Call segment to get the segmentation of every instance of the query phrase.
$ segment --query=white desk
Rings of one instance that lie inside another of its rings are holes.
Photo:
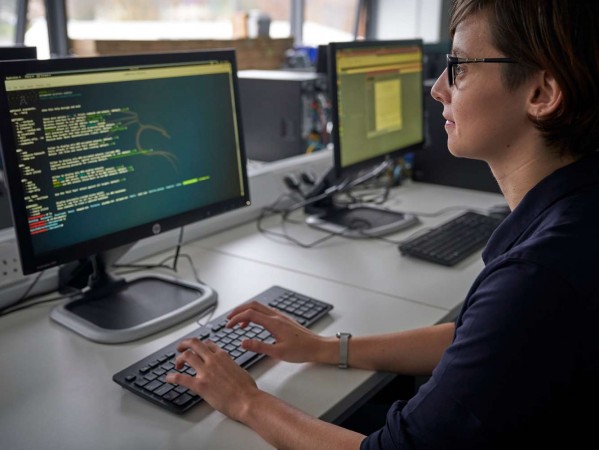
[[[253,222],[197,241],[197,245],[223,253],[290,269],[299,272],[388,295],[400,297],[424,304],[450,310],[463,300],[471,283],[483,267],[479,252],[453,267],[449,268],[410,258],[401,256],[396,245],[380,240],[335,237],[313,248],[305,249],[291,243],[258,232]],[[492,206],[505,203],[503,197],[497,194],[421,183],[411,183],[393,193],[387,204],[391,208],[411,212],[434,213],[448,207],[465,207],[486,210]],[[422,217],[422,225],[385,237],[395,241],[401,241],[424,227],[435,226],[459,214],[460,210],[456,209],[436,217]],[[305,243],[312,242],[326,234],[302,225],[287,224],[287,233]],[[281,232],[280,219],[275,217],[264,222],[273,231]]]
[[[152,405],[118,386],[111,378],[114,373],[194,329],[194,322],[174,327],[154,337],[123,345],[102,345],[88,341],[52,322],[48,317],[50,306],[44,305],[0,318],[0,354],[2,358],[0,401],[0,433],[3,449],[233,449],[266,449],[270,447],[249,429],[224,417],[206,404],[202,404],[183,416],[177,416]],[[247,224],[188,245],[183,249],[193,257],[202,279],[219,292],[218,315],[275,283],[335,304],[332,313],[315,327],[315,331],[329,336],[342,329],[357,334],[397,331],[435,323],[461,300],[481,264],[471,260],[452,270],[400,257],[395,246],[382,242],[339,239],[322,248],[306,250],[273,242],[255,232],[255,224]],[[265,360],[250,369],[259,386],[312,415],[332,420],[384,379],[387,375],[353,369],[345,371],[311,364],[293,364]],[[401,206],[415,210],[435,210],[438,202],[447,207],[450,198],[457,204],[486,207],[499,202],[496,195],[420,185],[410,187],[411,200],[406,196]],[[182,259],[180,266],[184,276],[190,276],[186,263]],[[433,219],[429,223],[444,221],[449,215]]]

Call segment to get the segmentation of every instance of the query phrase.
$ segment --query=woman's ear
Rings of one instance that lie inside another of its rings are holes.
[[[561,89],[554,77],[544,70],[539,72],[534,78],[532,86],[532,92],[529,99],[528,109],[531,116],[540,119],[553,113],[560,107],[563,101],[563,97]]]

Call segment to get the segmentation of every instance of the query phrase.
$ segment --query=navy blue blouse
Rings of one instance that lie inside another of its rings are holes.
[[[407,402],[398,401],[390,408],[385,426],[362,441],[361,449],[438,449],[541,448],[550,444],[552,448],[590,448],[579,444],[589,438],[592,448],[598,448],[599,405],[599,152],[558,170],[538,183],[496,230],[483,252],[484,268],[470,289],[458,318],[453,342],[443,355],[430,380]]]

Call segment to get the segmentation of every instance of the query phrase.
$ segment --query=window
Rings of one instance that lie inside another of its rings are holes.
[[[270,37],[289,37],[289,29],[290,1],[276,0],[67,0],[68,34],[70,39],[115,39],[119,40],[192,39],[230,39],[239,34],[235,25],[246,15],[254,19],[257,15],[257,11],[267,14],[271,18]]]
[[[359,0],[56,0],[52,4],[60,4],[59,15],[66,8],[67,23],[65,31],[61,18],[52,18],[53,53],[62,57],[66,44],[62,45],[63,35],[84,45],[91,45],[88,50],[94,54],[92,41],[109,40],[226,40],[247,36],[256,36],[258,17],[260,24],[269,23],[269,37],[279,39],[294,38],[295,44],[313,47],[330,42],[350,41],[354,39],[358,6],[365,3]],[[38,58],[49,58],[48,30],[44,5],[47,0],[27,0],[27,24],[24,44],[38,47]],[[17,9],[24,4],[19,0],[1,0],[0,11],[0,45],[4,42],[13,43],[17,32]],[[364,35],[364,23],[362,19],[360,36]],[[303,6],[303,13],[297,10],[298,6]]]
[[[354,39],[355,25],[359,0],[305,0],[305,14],[303,28],[303,41],[305,45],[314,46],[331,42],[349,41]]]
[[[37,48],[37,57],[40,59],[48,59],[50,56],[49,41],[44,0],[28,0],[27,9],[27,20],[24,43],[28,46],[32,46]]]
[[[5,46],[14,45],[16,40],[17,9],[17,0],[3,0],[0,4],[0,45]]]

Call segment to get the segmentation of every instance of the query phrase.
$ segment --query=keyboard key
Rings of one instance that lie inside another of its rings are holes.
[[[154,391],[154,392],[156,395],[163,396],[169,392],[173,389],[174,389],[174,386],[170,384],[164,384],[159,388]]]
[[[154,380],[145,385],[144,388],[145,389],[151,392],[152,392],[157,389],[163,385],[163,383],[158,380]]]
[[[189,394],[185,393],[187,394],[183,394],[178,397],[171,403],[175,404],[173,405],[184,406],[189,403],[192,399],[192,398]]]

